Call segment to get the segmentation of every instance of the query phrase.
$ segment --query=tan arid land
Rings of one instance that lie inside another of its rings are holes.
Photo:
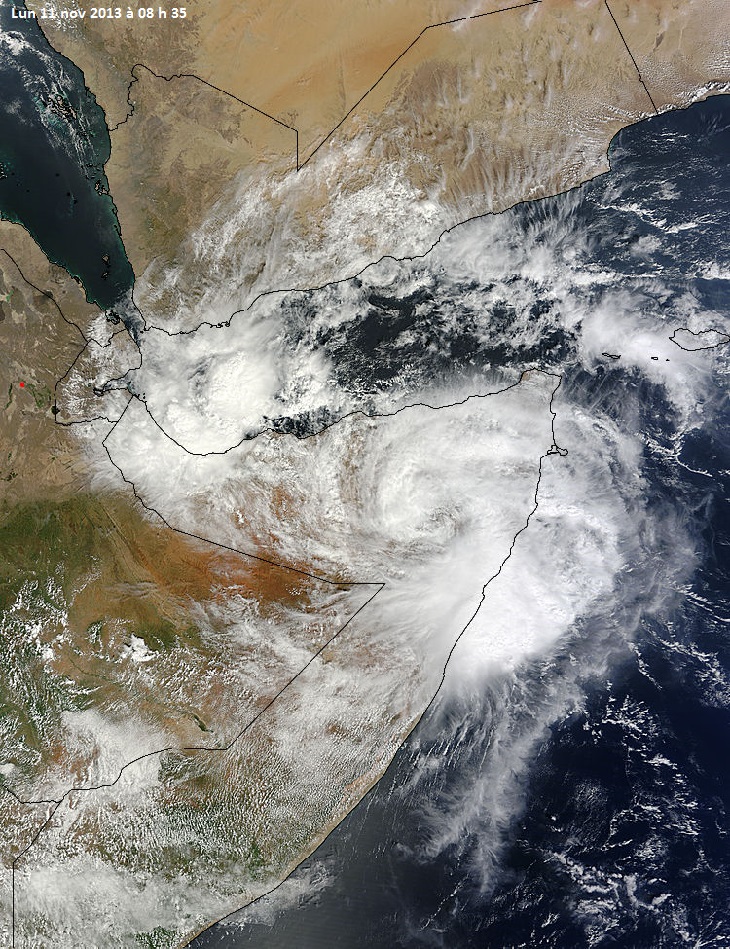
[[[606,169],[607,144],[619,129],[661,109],[684,106],[730,83],[730,9],[722,0],[614,2],[609,10],[604,0],[543,0],[533,3],[391,3],[327,6],[311,3],[243,5],[201,0],[190,5],[185,21],[88,21],[57,27],[42,23],[53,45],[80,65],[112,128],[112,156],[107,168],[130,260],[139,279],[136,298],[154,324],[196,325],[203,319],[218,322],[265,290],[316,285],[352,273],[386,253],[401,256],[423,253],[443,230],[469,217],[568,188]],[[210,272],[227,293],[209,301],[204,289]]]
[[[123,687],[126,707],[136,689],[127,677],[135,669],[130,650],[137,630],[137,650],[165,647],[172,663],[165,676],[173,676],[178,661],[188,670],[177,682],[173,703],[152,693],[161,681],[141,683],[139,700],[149,716],[175,731],[177,744],[192,743],[203,735],[225,741],[228,735],[215,733],[220,724],[226,729],[235,721],[242,683],[228,680],[227,669],[241,672],[254,645],[227,640],[217,664],[208,668],[194,613],[207,602],[212,608],[233,594],[258,600],[258,614],[268,624],[286,625],[295,613],[300,619],[294,632],[305,651],[329,637],[340,618],[340,609],[353,611],[369,592],[354,591],[355,606],[345,603],[350,584],[323,584],[305,572],[310,565],[298,561],[285,569],[195,541],[150,519],[128,491],[100,493],[86,470],[83,440],[96,438],[111,426],[82,423],[83,410],[99,398],[74,404],[77,421],[69,427],[52,422],[56,393],[63,393],[63,376],[83,351],[99,310],[87,303],[80,288],[63,270],[49,263],[22,227],[2,222],[0,226],[0,372],[9,382],[0,413],[0,443],[8,448],[0,469],[0,529],[2,533],[2,580],[7,592],[26,575],[49,582],[52,594],[67,604],[43,634],[48,643],[57,643],[49,672],[81,694],[88,693],[100,710],[113,710]],[[63,756],[60,734],[48,746],[35,734],[28,766],[15,790],[33,798],[51,780],[55,765],[60,763],[59,786],[64,787],[69,775],[82,774],[92,763]],[[280,664],[284,682],[291,676],[286,666],[300,656],[269,656],[271,687],[279,687],[275,667]],[[256,553],[272,556],[263,537]],[[127,761],[124,757],[111,763],[112,773]],[[105,681],[110,692],[88,686]],[[84,640],[95,629],[91,651]]]
[[[91,939],[96,927],[118,931],[118,945],[133,946],[140,932],[168,948],[271,887],[299,862],[380,776],[435,689],[440,668],[420,665],[428,650],[416,643],[394,672],[386,596],[372,615],[357,613],[390,568],[397,595],[397,557],[357,561],[361,573],[345,572],[325,542],[313,554],[291,542],[320,530],[354,546],[343,510],[357,523],[370,498],[355,474],[358,445],[390,439],[390,423],[352,422],[302,445],[268,435],[239,452],[240,470],[223,482],[237,504],[220,505],[203,490],[219,476],[215,460],[192,465],[173,450],[159,460],[184,488],[185,520],[168,527],[147,513],[122,478],[91,476],[87,462],[127,404],[120,394],[94,395],[94,383],[124,371],[138,355],[126,336],[109,327],[70,277],[49,264],[20,227],[2,224],[0,228],[0,363],[11,388],[1,394],[0,512],[9,623],[23,621],[25,583],[48,618],[30,653],[17,652],[16,679],[28,693],[40,682],[52,715],[16,721],[4,737],[24,750],[12,780],[19,799],[3,796],[4,866],[29,843],[52,811],[54,818],[16,869],[16,934],[61,947]],[[266,291],[315,286],[355,273],[380,256],[424,253],[445,229],[469,218],[577,185],[607,168],[606,147],[620,127],[730,88],[730,5],[722,0],[596,0],[509,2],[250,3],[192,0],[185,21],[78,21],[58,27],[39,20],[52,44],[82,68],[111,128],[112,154],[106,169],[128,254],[136,274],[135,300],[148,324],[172,328],[223,323]],[[539,421],[540,444],[514,440],[522,502],[506,514],[493,555],[497,564],[531,509],[541,456],[552,451],[550,399],[554,381],[537,373],[500,397]],[[179,750],[200,744],[226,746],[301,668],[307,672],[246,739],[214,757]],[[321,458],[342,463],[330,486],[328,517],[308,510],[306,489]],[[499,430],[503,418],[488,402],[453,412],[453,423]],[[254,456],[295,475],[286,483],[247,481],[240,473]],[[309,667],[310,658],[352,616],[349,636]],[[151,423],[135,401],[136,433],[143,445]],[[140,473],[142,500],[161,511],[166,499],[156,499]],[[8,872],[0,884],[3,906],[11,901]],[[106,417],[70,427],[54,424],[53,406],[60,422]],[[343,693],[354,668],[360,673],[355,692]],[[64,796],[70,787],[111,786]],[[59,556],[39,569],[49,545]],[[240,548],[285,567],[239,555]],[[110,456],[127,447],[109,437]],[[212,544],[182,534],[192,528]],[[331,697],[323,711],[311,698]],[[44,900],[50,880],[56,901]],[[300,721],[311,700],[312,719]]]
[[[27,233],[18,225],[0,221],[0,370],[7,383],[1,397],[3,410],[0,416],[0,444],[8,447],[0,460],[1,503],[4,511],[30,501],[73,495],[80,471],[75,464],[78,453],[78,443],[68,430],[52,424],[56,384],[74,362],[84,346],[84,334],[99,315],[98,309],[86,302],[82,289],[64,271],[50,263]]]
[[[0,590],[4,639],[11,648],[3,666],[2,701],[16,713],[2,717],[3,758],[14,765],[2,772],[13,793],[2,795],[2,862],[7,870],[15,860],[16,936],[22,941],[22,884],[28,858],[17,860],[53,812],[55,827],[65,806],[80,809],[72,794],[57,810],[68,788],[111,783],[133,758],[166,748],[226,745],[372,594],[372,588],[316,579],[305,571],[312,565],[284,557],[284,568],[189,538],[149,517],[127,489],[101,490],[89,475],[84,443],[98,440],[111,426],[104,422],[83,424],[84,411],[102,400],[78,394],[69,410],[79,421],[70,427],[54,423],[53,410],[69,366],[78,364],[102,317],[69,274],[49,263],[21,226],[0,223],[0,276],[2,280],[0,346],[2,378],[11,379],[0,417],[0,443],[7,448],[0,485]],[[83,849],[93,860],[110,853],[110,839],[88,814],[62,841],[63,852],[76,834],[92,832]],[[217,779],[203,768],[185,808],[195,810],[197,794],[215,797]],[[46,874],[51,868],[37,842],[29,853]],[[261,558],[275,553],[262,535],[254,548]],[[271,502],[281,517],[287,498],[274,491]],[[1,882],[5,910],[9,906],[8,873]],[[289,630],[285,640],[274,642],[270,630]],[[27,939],[39,938],[33,911]],[[48,944],[54,943],[52,919],[46,921]],[[92,940],[97,924],[91,918],[87,936]],[[29,622],[35,630],[27,643]]]

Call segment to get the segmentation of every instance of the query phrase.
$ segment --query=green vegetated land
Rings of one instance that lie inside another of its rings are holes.
[[[120,711],[123,690],[134,683],[127,663],[121,661],[134,635],[150,652],[178,652],[201,647],[198,631],[173,598],[166,613],[160,606],[162,597],[137,594],[146,579],[126,547],[115,515],[96,497],[85,495],[57,502],[47,501],[0,509],[0,647],[5,658],[0,666],[0,725],[5,763],[11,763],[27,778],[64,759],[62,714],[94,707],[114,713]],[[151,700],[140,688],[128,698],[132,705]],[[157,716],[165,720],[172,711],[159,704]]]

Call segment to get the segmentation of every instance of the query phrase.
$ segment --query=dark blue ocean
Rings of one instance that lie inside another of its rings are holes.
[[[680,358],[673,343],[636,355],[642,338],[625,327],[666,324],[665,342],[682,321],[726,331],[730,322],[730,97],[719,97],[624,130],[611,145],[611,172],[565,195],[520,206],[504,215],[467,225],[474,240],[500,240],[501,255],[514,253],[514,269],[462,284],[440,265],[417,291],[380,288],[360,279],[361,319],[339,324],[320,338],[344,385],[385,390],[406,364],[425,379],[540,366],[563,375],[556,430],[560,442],[562,409],[570,407],[641,446],[634,463],[642,512],[611,595],[583,611],[548,648],[466,690],[454,671],[377,786],[277,891],[196,939],[195,948],[318,949],[578,947],[730,947],[730,424],[727,347],[699,351],[680,371],[703,375],[682,409],[656,365]],[[110,308],[128,291],[133,281],[103,173],[110,143],[102,114],[74,67],[51,50],[35,24],[10,22],[8,0],[0,0],[0,29],[23,40],[20,47],[2,46],[0,65],[0,216],[23,223],[50,258],[83,281],[88,297]],[[586,335],[596,329],[584,311],[617,328],[604,355],[586,357]],[[537,274],[541,246],[566,263],[559,277]],[[283,302],[303,317],[320,304],[314,293]],[[560,296],[551,285],[557,278],[571,284]],[[412,268],[430,265],[403,263],[403,287]],[[616,286],[625,289],[621,310],[616,309]]]
[[[540,365],[563,373],[562,397],[643,443],[639,464],[647,522],[637,530],[635,559],[618,582],[614,606],[580,617],[548,654],[532,658],[511,675],[486,677],[480,696],[462,695],[454,675],[395,758],[383,779],[278,891],[208,931],[191,944],[196,949],[394,949],[398,947],[461,949],[730,946],[730,421],[726,348],[696,353],[698,372],[707,373],[701,424],[684,424],[651,364],[673,360],[672,347],[645,351],[646,371],[620,355],[626,340],[618,330],[611,351],[589,365],[579,352],[583,324],[560,317],[545,281],[524,274],[519,246],[559,242],[574,282],[580,273],[608,274],[605,284],[627,288],[627,305],[673,330],[687,311],[727,333],[730,322],[730,99],[721,96],[620,132],[611,148],[612,171],[571,193],[518,207],[503,217],[515,251],[515,272],[500,279],[515,291],[494,302],[494,279],[458,287],[441,272],[424,288],[386,295],[363,278],[361,319],[322,341],[347,378],[385,386],[407,361],[438,377],[487,367]],[[669,568],[682,538],[696,558],[684,574]],[[599,278],[572,295],[593,308],[603,303]],[[572,697],[560,715],[550,720],[551,697],[564,688]],[[529,733],[529,753],[511,756],[499,750]],[[316,309],[317,296],[291,305]],[[531,335],[519,306],[530,308]]]
[[[135,278],[126,255],[103,167],[110,155],[110,138],[102,109],[85,86],[82,72],[50,46],[35,19],[12,19],[12,8],[24,9],[22,3],[0,0],[0,218],[22,224],[52,261],[63,267],[83,284],[88,299],[106,310],[114,306],[130,289]]]

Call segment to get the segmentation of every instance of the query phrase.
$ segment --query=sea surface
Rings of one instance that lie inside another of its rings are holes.
[[[111,308],[133,287],[134,275],[126,254],[103,167],[110,156],[110,139],[103,111],[85,85],[83,74],[74,64],[51,48],[35,19],[12,19],[12,9],[24,9],[23,4],[0,0],[0,213],[1,218],[23,224],[50,260],[63,267],[82,282],[88,299],[106,310]]]
[[[576,510],[597,537],[612,536],[618,568],[590,559],[568,524],[522,535],[528,552],[572,538],[563,571],[526,607],[520,593],[539,586],[538,557],[507,565],[517,578],[491,605],[496,625],[514,612],[516,640],[525,625],[554,630],[541,647],[506,668],[482,663],[486,645],[465,640],[443,688],[380,782],[276,892],[207,931],[192,946],[264,949],[393,949],[404,946],[461,949],[730,946],[730,509],[730,424],[727,346],[686,355],[670,339],[676,328],[728,330],[730,319],[730,98],[720,97],[624,130],[611,145],[612,172],[568,193],[463,225],[433,254],[378,282],[377,269],[345,287],[335,322],[318,330],[318,342],[344,388],[386,392],[407,374],[414,388],[480,374],[517,372],[538,365],[564,378],[555,406],[557,442],[568,449]],[[134,281],[103,172],[110,148],[104,116],[74,65],[51,50],[35,22],[11,20],[8,0],[0,0],[0,216],[25,225],[47,255],[81,280],[90,299],[109,309],[128,293]],[[289,326],[301,323],[302,337],[333,297],[314,294],[292,297]],[[559,630],[561,583],[588,590]],[[307,431],[307,418],[282,418],[282,429]],[[589,596],[591,581],[601,579],[604,592]]]
[[[683,354],[669,338],[678,327],[727,331],[730,324],[730,97],[719,97],[626,129],[611,144],[611,172],[563,195],[470,223],[436,259],[406,263],[385,292],[375,276],[341,298],[359,315],[319,335],[344,384],[388,387],[406,365],[424,379],[537,365],[562,373],[555,434],[593,481],[577,504],[603,511],[593,529],[615,534],[625,557],[608,594],[590,601],[545,649],[511,668],[466,676],[463,662],[451,669],[444,688],[394,759],[385,776],[316,851],[274,893],[208,930],[191,944],[196,949],[394,949],[398,947],[461,949],[730,946],[730,414],[728,402],[728,347]],[[527,615],[514,604],[522,622],[551,625],[550,598]],[[295,306],[312,321],[321,303],[315,293]],[[484,263],[470,269],[462,261],[479,246]],[[583,420],[581,448],[566,418]],[[576,576],[583,556],[579,537],[575,545]],[[597,577],[606,567],[599,561],[584,574]],[[599,496],[613,477],[616,495]],[[616,448],[602,457],[608,432]]]

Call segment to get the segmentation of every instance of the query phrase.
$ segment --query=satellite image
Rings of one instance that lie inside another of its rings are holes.
[[[730,2],[726,0],[190,0],[185,7],[0,1],[0,947],[7,949],[730,949]]]

